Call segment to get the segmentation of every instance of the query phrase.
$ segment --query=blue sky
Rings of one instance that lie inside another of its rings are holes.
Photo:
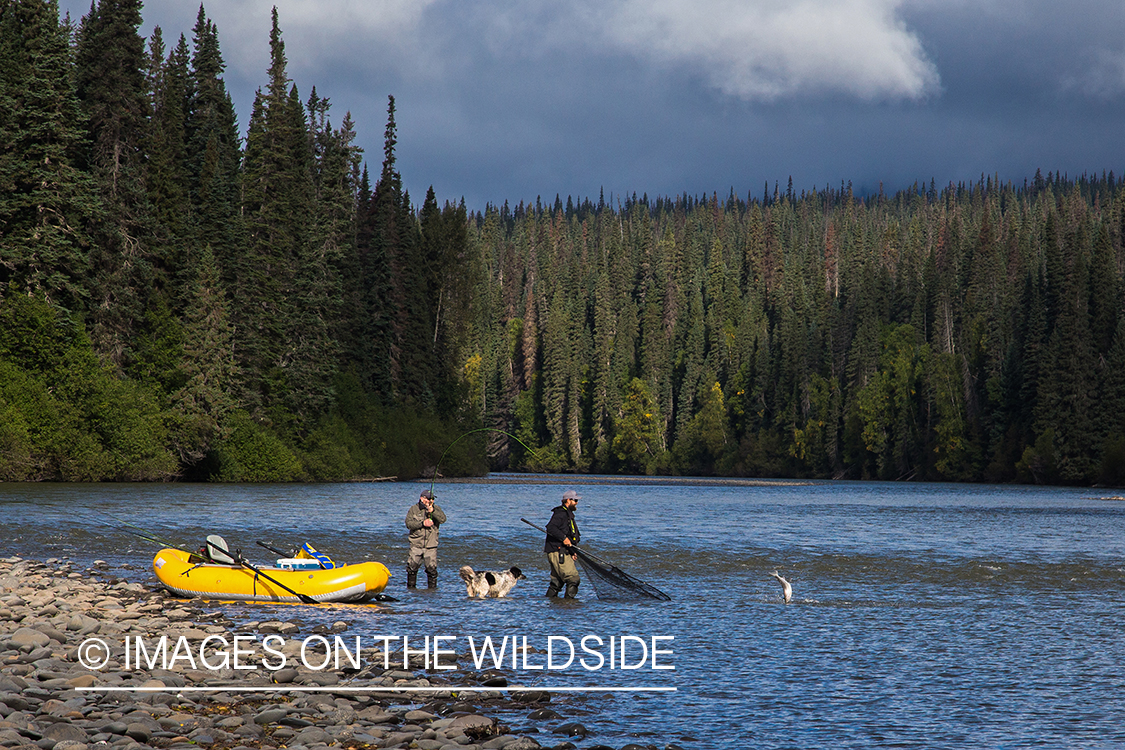
[[[805,190],[850,182],[860,191],[897,190],[919,183],[974,181],[984,174],[1019,183],[1041,172],[1125,173],[1125,3],[1116,0],[675,0],[283,0],[276,2],[292,77],[304,100],[313,86],[331,101],[334,124],[351,111],[372,172],[379,172],[388,94],[396,96],[399,170],[417,204],[432,184],[440,200],[466,200],[470,210],[494,204],[615,195],[761,194],[766,184]],[[214,0],[204,6],[218,28],[228,84],[244,129],[255,90],[266,83],[271,0]],[[144,8],[144,35],[159,24],[169,45],[192,29],[198,6],[183,0],[153,0]],[[62,0],[61,8],[77,18],[89,10],[89,0]]]

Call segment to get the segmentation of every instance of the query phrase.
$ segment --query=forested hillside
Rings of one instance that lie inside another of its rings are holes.
[[[397,475],[416,476],[475,418],[465,407],[445,319],[462,308],[467,221],[463,206],[438,206],[432,190],[416,212],[396,170],[394,104],[390,98],[382,167],[373,186],[355,144],[355,125],[346,113],[335,126],[330,103],[312,90],[303,98],[287,75],[285,48],[275,11],[270,39],[271,62],[242,137],[224,78],[218,31],[201,8],[192,34],[166,42],[160,29],[142,40],[140,0],[102,0],[75,27],[48,0],[0,0],[0,480],[136,480],[181,478],[259,481]],[[480,447],[466,443],[442,468],[485,471]]]
[[[894,195],[855,196],[849,186],[737,196],[520,203],[471,212],[430,192],[415,206],[397,170],[394,99],[389,97],[380,167],[369,176],[353,122],[313,89],[303,96],[287,75],[285,47],[275,10],[270,38],[271,61],[243,132],[225,86],[218,30],[201,9],[190,35],[139,37],[139,0],[102,0],[76,25],[45,0],[0,1],[0,480],[162,480],[275,481],[417,475],[434,466],[449,443],[475,429],[440,465],[444,474],[494,469],[1115,484],[1125,480],[1125,320],[1122,291],[1125,192],[1113,173],[1075,179],[1052,174],[1013,184],[993,175],[967,185],[918,186]]]
[[[1018,187],[988,177],[968,186],[926,187],[858,200],[847,186],[795,195],[791,189],[754,199],[630,199],[618,208],[592,203],[495,209],[475,218],[473,237],[490,277],[479,292],[478,339],[486,378],[470,387],[487,422],[509,425],[537,454],[512,446],[515,463],[547,469],[737,475],[1073,483],[1120,482],[1125,474],[1125,332],[1121,291],[1125,193],[1114,176],[1074,181],[1040,175]]]

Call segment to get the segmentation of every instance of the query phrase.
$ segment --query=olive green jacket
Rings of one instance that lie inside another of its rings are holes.
[[[412,505],[406,516],[405,524],[409,531],[409,541],[411,547],[424,549],[438,547],[439,526],[446,522],[446,515],[435,502],[431,513],[427,513],[420,501]],[[427,528],[423,524],[428,517],[435,524]]]

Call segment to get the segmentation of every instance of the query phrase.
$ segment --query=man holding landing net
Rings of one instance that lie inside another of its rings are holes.
[[[546,528],[546,539],[544,548],[550,567],[551,573],[549,587],[545,595],[549,598],[555,598],[565,584],[565,598],[572,599],[576,597],[580,581],[580,577],[575,562],[578,558],[576,554],[567,549],[580,541],[580,535],[575,519],[574,512],[580,497],[574,490],[569,490],[564,493],[561,505],[554,508],[552,517]]]

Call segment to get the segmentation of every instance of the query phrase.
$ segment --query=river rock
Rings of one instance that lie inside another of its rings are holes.
[[[371,706],[357,712],[357,718],[370,724],[397,723],[402,719],[396,714],[389,712],[381,706]]]
[[[273,709],[268,709],[258,713],[253,718],[254,722],[262,725],[276,722],[287,716],[288,712],[286,709],[278,708]]]
[[[293,682],[298,677],[299,673],[297,669],[293,668],[283,668],[272,673],[271,677],[271,681],[278,684],[285,684]]]
[[[54,627],[48,623],[37,623],[35,629],[44,634],[57,643],[62,644],[67,643],[67,635]],[[39,616],[49,616],[46,611],[40,611]],[[42,645],[50,645],[49,643]]]
[[[53,746],[52,750],[88,750],[89,745],[85,742],[70,740],[63,740],[58,742]]]
[[[97,682],[97,677],[93,674],[88,673],[84,674],[78,675],[67,680],[68,685],[73,688],[84,688],[93,687]]]
[[[546,691],[516,691],[511,694],[511,701],[519,703],[546,703],[551,701],[550,693]]]
[[[197,641],[210,634],[225,636],[273,627],[293,634],[307,627],[298,621],[251,623],[240,628],[223,615],[222,604],[179,600],[141,585],[106,576],[99,581],[59,563],[54,568],[30,561],[0,562],[0,717],[0,750],[184,750],[189,745],[236,750],[325,750],[331,747],[378,747],[409,746],[430,750],[453,746],[489,750],[533,750],[541,746],[529,736],[495,735],[497,719],[476,712],[480,705],[506,702],[503,692],[477,693],[471,703],[452,699],[459,685],[476,685],[478,679],[494,679],[497,688],[509,679],[500,669],[450,682],[442,675],[440,692],[410,693],[409,688],[433,686],[419,659],[411,659],[410,667],[372,676],[365,671],[303,668],[241,670],[188,668],[184,659],[169,671],[157,668],[124,670],[124,636],[152,639],[162,634]],[[110,650],[109,664],[102,670],[88,670],[78,662],[79,646],[92,633],[105,640]],[[295,683],[324,689],[304,692],[251,697],[238,690],[239,683],[259,688]],[[153,692],[117,693],[79,692],[76,687],[155,687]],[[299,637],[290,636],[281,650],[293,664],[302,644]],[[180,688],[231,684],[230,692],[198,693]],[[525,702],[549,701],[550,694],[532,690],[521,693]],[[376,688],[373,692],[332,691],[345,678],[349,686]],[[381,664],[383,655],[375,650],[363,655],[369,664]],[[331,623],[330,632],[345,632],[350,624],[340,619]],[[392,685],[408,692],[380,693],[378,687]],[[404,704],[420,708],[388,710]]]
[[[503,750],[536,750],[542,746],[532,738],[524,736],[519,738],[516,740],[503,746]]]
[[[43,730],[43,736],[51,739],[57,742],[66,740],[70,740],[80,742],[85,742],[87,738],[86,732],[82,729],[72,724],[65,722],[57,722],[49,726]]]
[[[584,725],[574,722],[563,724],[551,731],[556,734],[560,734],[568,736],[580,736],[584,737],[589,734],[589,730]]]
[[[146,725],[134,722],[127,725],[125,736],[142,743],[147,743],[151,737],[153,733]]]
[[[293,739],[290,745],[301,744],[308,746],[320,743],[328,744],[333,740],[332,735],[323,729],[313,726],[302,729]]]
[[[45,647],[51,642],[51,638],[46,634],[36,629],[25,627],[21,627],[14,632],[10,638],[10,645],[19,651],[25,648],[31,649]]]
[[[446,729],[452,730],[454,729],[463,730],[473,728],[492,728],[497,723],[489,717],[478,715],[466,715],[457,717],[451,720]]]

